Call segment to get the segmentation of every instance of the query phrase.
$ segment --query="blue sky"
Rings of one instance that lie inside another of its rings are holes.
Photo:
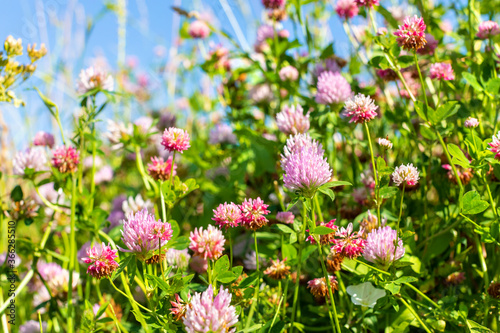
[[[26,89],[37,85],[60,106],[64,125],[70,127],[73,114],[78,104],[74,92],[74,83],[80,70],[90,65],[93,57],[104,56],[112,68],[117,68],[118,48],[118,22],[115,13],[108,11],[102,16],[104,5],[103,1],[65,0],[16,0],[3,4],[4,17],[0,21],[0,39],[10,35],[22,39],[25,46],[29,43],[45,43],[49,51],[48,56],[40,62],[37,72],[37,77],[31,79],[16,91],[27,103],[26,107],[17,109],[3,106],[4,117],[11,126],[12,142],[17,149],[22,149],[28,144],[37,131],[55,129],[54,125],[35,92]],[[176,38],[179,17],[170,7],[175,4],[189,10],[195,9],[200,12],[207,12],[212,16],[213,22],[233,36],[235,31],[222,5],[227,3],[249,44],[253,44],[258,23],[262,20],[262,6],[259,0],[248,1],[244,0],[127,0],[126,55],[137,57],[140,65],[146,72],[155,57],[154,48],[160,44],[168,49]],[[334,15],[328,22],[329,30],[334,32],[334,38],[328,31],[325,46],[335,38],[336,47],[341,55],[346,55],[349,46],[339,19]],[[85,31],[89,22],[95,22],[95,27],[85,43]],[[285,23],[285,28],[293,32],[290,23]]]

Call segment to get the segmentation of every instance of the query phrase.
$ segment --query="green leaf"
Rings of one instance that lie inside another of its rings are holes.
[[[295,233],[295,231],[289,227],[283,224],[278,224],[280,223],[276,224],[273,227],[278,229],[284,233],[291,234],[291,233]]]
[[[463,72],[462,76],[474,89],[480,92],[484,91],[483,90],[482,86],[479,83],[474,75],[468,72]]]
[[[242,274],[243,268],[243,266],[236,266],[232,268],[232,272],[238,276]]]
[[[415,277],[411,276],[405,276],[400,278],[392,282],[396,284],[410,283],[418,281],[419,280]]]
[[[109,304],[109,302],[104,303],[106,304],[101,305],[97,312],[95,316],[95,318],[100,318],[103,313],[104,313],[106,309]]]
[[[157,276],[149,274],[146,274],[146,276],[150,281],[154,281],[159,288],[168,294],[170,291],[170,286],[161,278]]]
[[[427,116],[429,113],[429,107],[425,104],[420,101],[416,101],[415,106],[415,110],[420,117],[421,118],[426,121],[428,120]]]
[[[283,248],[282,249],[283,253],[282,254],[283,258],[285,258],[289,260],[292,260],[296,258],[297,256],[297,250],[293,245],[289,244],[283,244]]]
[[[221,274],[217,275],[217,281],[218,281],[225,284],[228,283],[230,283],[237,279],[238,275],[235,274],[235,273],[228,271]]]
[[[343,181],[331,181],[333,182],[329,182],[321,186],[321,188],[328,188],[342,186],[351,186],[353,185],[349,182]]]
[[[22,189],[20,185],[16,185],[13,190],[12,190],[10,195],[12,200],[15,202],[19,202],[19,201],[23,200],[23,193]]]
[[[384,186],[386,187],[382,187],[379,192],[380,198],[385,199],[389,198],[395,195],[395,194],[400,190],[396,187]]]
[[[241,282],[238,287],[242,289],[246,288],[255,283],[259,277],[258,273],[256,272],[255,272],[243,280]]]
[[[398,284],[392,283],[394,282],[389,282],[383,287],[387,290],[393,294],[393,295],[399,293],[401,286]]]
[[[172,241],[170,241],[167,243],[167,247],[169,248],[173,248],[177,250],[183,250],[187,248],[189,246],[190,242],[189,238],[186,236],[181,236]]]
[[[452,163],[457,164],[465,168],[469,168],[470,167],[470,163],[462,151],[457,145],[451,143],[447,145],[449,153],[453,156]]]
[[[133,258],[134,260],[134,255],[131,255],[121,260],[118,268],[113,275],[111,280],[114,281],[125,269],[130,263]]]
[[[315,228],[313,234],[318,235],[327,235],[332,233],[336,231],[332,229],[324,226],[319,226]]]
[[[489,207],[489,203],[485,201],[480,199],[480,195],[474,190],[473,190],[466,193],[463,198],[463,202],[462,213],[472,215],[481,213]]]
[[[108,323],[113,321],[113,319],[108,317],[104,317],[104,318],[99,319],[95,322],[98,323]]]
[[[224,255],[216,261],[214,268],[214,271],[216,275],[217,276],[223,273],[228,271],[230,263],[229,264],[229,259],[227,255]]]
[[[486,85],[486,91],[491,94],[493,95],[497,95],[499,93],[500,87],[500,78],[491,78]]]
[[[415,59],[414,61],[414,56],[408,55],[404,55],[397,58],[398,64],[399,64],[401,68],[405,68],[414,65]]]
[[[36,90],[43,102],[47,108],[55,118],[58,113],[58,110],[56,104],[53,102],[47,97],[36,87],[34,89]],[[54,110],[55,108],[55,112]]]
[[[327,188],[319,188],[318,191],[329,196],[332,202],[333,200],[334,202],[335,196],[335,195],[333,191],[331,189]]]
[[[369,65],[370,65],[375,68],[382,69],[389,67],[389,66],[385,57],[383,56],[377,55],[379,56],[375,56],[369,61]]]
[[[438,107],[438,109],[434,112],[428,114],[430,119],[433,124],[436,124],[443,120],[444,120],[453,115],[457,113],[459,106],[456,101],[449,101]]]
[[[398,22],[394,17],[394,15],[390,13],[387,9],[382,6],[376,6],[375,8],[377,12],[381,14],[388,23],[394,28],[398,28],[399,23]]]
[[[472,332],[483,333],[494,333],[494,331],[493,331],[488,328],[481,325],[476,322],[471,320],[467,320],[468,324],[472,329],[471,330]]]

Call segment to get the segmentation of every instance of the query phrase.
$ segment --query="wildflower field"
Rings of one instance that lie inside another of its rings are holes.
[[[499,117],[500,75],[500,0],[421,1],[359,0],[227,0],[167,1],[160,10],[160,1],[99,1],[33,1],[38,24],[47,15],[46,28],[25,38],[14,28],[6,34],[0,58],[0,332],[203,332],[207,333],[352,332],[500,332],[500,132]],[[146,20],[164,14],[162,29]],[[146,54],[139,48],[156,43]]]

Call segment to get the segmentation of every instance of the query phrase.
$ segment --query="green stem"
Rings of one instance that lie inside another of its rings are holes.
[[[482,179],[484,183],[487,190],[488,195],[490,203],[491,206],[497,222],[498,222],[499,219],[498,214],[496,207],[495,201],[494,200],[488,183],[484,174],[483,172],[482,177]]]
[[[314,201],[318,214],[320,221],[320,222],[324,222],[323,214],[322,214],[320,205],[318,197],[315,195],[314,197]]]
[[[305,204],[303,204],[303,219],[301,228],[301,232],[298,239],[299,243],[298,260],[295,285],[293,300],[292,311],[291,325],[290,332],[293,333],[297,307],[300,279],[302,264],[302,253],[305,237],[305,233],[307,221],[307,210]]]
[[[61,136],[63,143],[64,146],[66,146],[66,142],[63,130],[58,111],[56,111],[55,114],[55,118],[57,123],[60,130]]]
[[[456,181],[459,186],[460,192],[459,201],[459,205],[461,208],[461,204],[463,193],[464,191],[463,186],[455,166],[450,155],[442,137],[438,130],[434,127],[435,132],[438,137],[438,139],[440,142],[450,165],[455,176]]]
[[[151,190],[151,186],[150,185],[149,180],[144,169],[144,167],[141,155],[140,147],[138,146],[135,147],[136,159],[136,164],[140,174],[141,174],[144,183],[147,190],[149,191]]]
[[[375,184],[376,189],[375,190],[375,196],[377,208],[377,218],[379,222],[377,223],[381,223],[380,207],[379,190],[379,179],[375,161],[374,153],[369,129],[368,125],[365,121],[364,126],[369,146],[371,158]]]
[[[51,203],[40,193],[39,188],[40,187],[34,186],[36,192],[44,204],[48,207],[57,212],[62,213],[63,213],[62,209],[56,206]]]
[[[134,311],[137,321],[141,324],[146,333],[151,332],[150,327],[146,322],[140,310],[135,301],[130,303]],[[123,271],[120,275],[125,292],[128,296],[127,299],[134,299],[132,295],[129,287],[127,277]],[[114,242],[109,236],[101,230],[99,230],[98,235],[106,239],[114,250],[117,250],[116,244]]]
[[[255,229],[254,232],[254,243],[256,255],[256,271],[258,275],[257,284],[255,288],[254,297],[255,301],[252,305],[249,313],[245,327],[247,329],[249,328],[256,308],[258,309],[259,295],[260,284],[261,282],[260,277],[259,262],[259,258],[257,242],[257,237]]]
[[[76,178],[75,175],[72,175],[72,188],[71,205],[70,228],[70,250],[69,271],[68,294],[68,298],[67,329],[69,333],[73,332],[74,328],[73,320],[74,316],[73,309],[73,301],[72,297],[73,291],[73,274],[75,269],[76,247],[76,235],[75,231],[76,219],[76,202],[77,198],[76,194],[77,190]]]
[[[489,277],[487,266],[485,261],[485,257],[483,252],[483,248],[478,236],[475,234],[474,236],[476,244],[476,246],[483,273],[483,279],[485,284],[485,288],[486,290],[489,286],[490,282]]]
[[[163,182],[161,179],[159,182],[160,184],[160,188],[159,186],[160,192],[161,205],[162,211],[162,218],[164,223],[166,223],[167,222],[166,211],[164,195],[163,190]]]
[[[90,186],[90,214],[92,211],[94,206],[95,192],[95,183],[96,163],[95,164],[96,156],[96,137],[95,124],[92,131],[92,165],[91,171]]]
[[[341,333],[342,332],[340,326],[336,309],[335,301],[333,295],[333,291],[331,287],[330,279],[324,262],[324,258],[322,250],[322,247],[319,239],[317,239],[316,242],[317,243],[320,257],[320,260],[324,277],[326,281],[327,287],[327,292],[329,296],[331,304],[335,326],[335,330],[337,333]]]
[[[416,51],[414,51],[414,57],[415,63],[419,76],[421,84],[422,91],[424,98],[426,106],[429,106],[428,101],[426,93],[425,85],[425,81],[423,79],[418,62],[418,59]]]
[[[400,224],[401,219],[402,215],[403,205],[404,195],[405,191],[406,181],[403,182],[403,187],[401,193],[400,210],[398,219],[397,224],[397,226],[396,233],[397,231],[396,238],[394,245],[394,251],[393,255],[394,259],[392,263],[390,264],[394,264],[396,261],[396,254],[399,242]]]
[[[421,318],[409,303],[406,302],[403,298],[399,298],[400,300],[408,309],[413,315],[418,322],[419,322],[421,326],[426,332],[431,333],[433,332],[425,325]]]
[[[110,284],[120,293],[128,299],[132,303],[134,303],[143,309],[148,312],[152,312],[153,311],[145,307],[136,301],[135,300],[133,297],[131,297],[126,293],[122,291],[117,287],[116,286],[112,280],[113,279],[109,279]]]

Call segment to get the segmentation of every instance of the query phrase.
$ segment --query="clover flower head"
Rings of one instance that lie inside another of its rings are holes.
[[[276,116],[276,120],[278,128],[280,131],[288,135],[293,134],[304,133],[308,131],[310,126],[310,113],[304,114],[301,105],[294,106],[294,105],[291,106],[285,105],[281,111]]]
[[[313,69],[312,76],[317,79],[323,72],[327,72],[328,71],[334,73],[339,73],[341,70],[341,68],[337,62],[335,58],[328,58],[323,60],[316,64],[315,68]]]
[[[230,227],[237,227],[243,221],[243,216],[239,206],[231,202],[232,203],[228,203],[220,204],[217,208],[213,210],[214,214],[214,218],[212,218],[220,228],[224,227],[227,229]]]
[[[188,132],[178,128],[172,127],[165,129],[163,134],[161,143],[165,149],[171,152],[176,151],[182,153],[190,147],[190,141],[189,143],[190,137]]]
[[[175,294],[175,301],[170,301],[170,302],[172,306],[170,310],[170,312],[174,317],[175,320],[178,321],[182,319],[185,315],[191,301],[191,296],[188,292],[188,301],[186,302],[182,300],[178,294]]]
[[[251,251],[247,253],[246,252],[243,262],[245,269],[250,270],[256,270],[257,266],[257,255],[255,251]],[[259,261],[260,267],[268,265],[267,264],[267,260],[259,254]]]
[[[132,196],[129,197],[121,203],[121,206],[123,211],[125,215],[127,215],[131,213],[135,213],[139,211],[141,211],[145,209],[150,212],[154,212],[154,205],[148,198],[145,202],[144,200],[140,194],[138,194],[135,198]]]
[[[417,184],[419,179],[419,172],[416,167],[415,168],[412,163],[406,165],[402,164],[401,166],[395,168],[395,170],[392,174],[392,179],[396,186],[399,186],[404,183],[409,186],[413,186]]]
[[[171,179],[171,175],[173,159],[171,155],[166,161],[161,157],[155,157],[157,156],[151,158],[151,163],[147,164],[148,173],[153,179],[158,180],[165,181]],[[175,177],[177,165],[174,162],[173,169],[173,174]]]
[[[237,330],[233,326],[238,323],[238,316],[235,307],[230,305],[232,296],[229,291],[221,286],[219,292],[215,298],[213,296],[213,286],[209,285],[206,291],[202,293],[195,293],[191,299],[187,307],[183,321],[185,328],[188,333],[203,333],[207,332],[220,333],[233,333]]]
[[[386,226],[371,231],[367,236],[365,248],[363,256],[367,261],[374,263],[386,269],[393,262],[403,257],[405,252],[402,239],[398,237],[398,245],[396,250],[394,244],[397,238],[397,232],[388,226]]]
[[[389,69],[378,69],[376,72],[379,77],[383,80],[387,82],[394,81],[398,79],[398,77],[396,73],[393,69],[387,68]]]
[[[414,17],[406,17],[402,25],[400,25],[398,30],[393,34],[398,37],[397,40],[398,45],[404,49],[409,50],[417,50],[423,48],[427,42],[425,35],[426,24],[424,22],[423,18],[420,18],[415,15]]]
[[[27,148],[26,150],[17,152],[13,160],[13,172],[15,175],[24,176],[26,169],[32,169],[36,172],[48,170],[46,154],[39,148]]]
[[[86,252],[88,257],[81,258],[83,262],[87,264],[91,264],[87,270],[87,274],[88,274],[98,279],[110,277],[115,270],[120,266],[115,260],[118,256],[117,254],[117,250],[112,250],[110,246],[103,243],[100,245],[94,245],[93,247],[89,247]]]
[[[423,47],[417,50],[417,54],[422,55],[433,55],[439,43],[431,34],[425,33],[425,38],[427,42]]]
[[[336,219],[333,219],[326,223],[324,222],[320,222],[319,226],[324,226],[328,228],[332,229],[332,232],[328,234],[322,235],[320,237],[320,244],[325,245],[332,243],[334,241],[337,230],[338,232],[338,227],[335,223]],[[307,240],[311,242],[311,244],[316,244],[316,241],[313,235],[307,236]]]
[[[360,7],[372,8],[379,5],[379,0],[355,0],[356,4]]]
[[[464,125],[467,128],[475,128],[479,126],[479,122],[477,118],[469,117],[465,120]]]
[[[449,63],[434,63],[436,64],[431,64],[430,71],[430,78],[435,80],[450,81],[455,79],[455,75],[454,74],[453,69]]]
[[[112,149],[117,150],[123,148],[124,144],[123,141],[125,141],[133,135],[133,128],[130,122],[126,127],[125,124],[116,122],[109,119],[107,121],[107,131],[104,135],[112,144]]]
[[[357,5],[355,0],[338,0],[336,4],[335,10],[339,17],[345,20],[349,19],[357,15],[359,11],[359,9]]]
[[[496,136],[494,134],[492,137],[492,142],[488,143],[490,147],[491,148],[487,148],[492,152],[495,153],[495,159],[500,160],[500,130]]]
[[[295,218],[294,214],[291,212],[278,212],[276,215],[277,222],[278,221],[287,224],[293,224],[293,222]]]
[[[317,85],[317,93],[315,98],[317,103],[322,104],[328,105],[333,104],[337,104],[341,103],[345,101],[352,95],[352,91],[350,85],[344,77],[338,72],[325,71],[319,75]]]
[[[190,233],[190,243],[189,248],[195,252],[194,256],[199,256],[205,259],[209,259],[214,260],[218,259],[222,254],[224,250],[225,239],[221,231],[217,228],[210,224],[204,231],[202,227],[196,229]]]
[[[268,103],[274,99],[274,96],[270,86],[269,85],[264,83],[265,84],[258,84],[252,87],[248,93],[250,100],[252,100],[254,104]]]
[[[264,226],[268,223],[268,219],[264,216],[271,212],[267,209],[269,205],[265,204],[259,196],[257,199],[245,199],[241,205],[240,204],[240,209],[242,213],[242,221],[243,225],[252,230],[257,230]]]
[[[278,9],[284,7],[286,3],[286,0],[262,0],[262,2],[263,6],[267,9]]]
[[[61,146],[53,150],[53,156],[51,162],[53,167],[57,169],[62,173],[72,173],[76,171],[78,167],[79,162],[79,152],[75,148],[68,146]]]
[[[237,138],[233,131],[232,127],[230,125],[221,123],[223,124],[218,124],[213,127],[210,132],[209,137],[209,143],[212,144],[220,144],[225,143],[232,144],[236,144],[237,140]]]
[[[391,141],[387,138],[378,138],[377,141],[379,145],[383,148],[387,150],[392,149],[393,145]]]
[[[50,148],[54,148],[53,147],[55,143],[55,140],[53,135],[47,132],[42,131],[38,131],[40,132],[37,132],[33,140],[33,145],[38,146],[45,146]]]
[[[497,23],[493,21],[484,21],[479,24],[479,26],[478,31],[476,35],[477,38],[482,39],[487,39],[493,36],[500,34],[500,29],[498,23]]]
[[[337,238],[333,240],[334,245],[331,248],[333,251],[351,259],[356,258],[363,253],[366,241],[363,237],[364,232],[362,229],[358,232],[359,231],[353,231],[353,224],[349,222],[347,228],[341,227],[336,233]]]
[[[191,37],[193,38],[200,39],[204,39],[209,36],[210,32],[210,29],[206,22],[202,20],[194,20],[189,26],[188,32]]]
[[[367,233],[371,232],[373,230],[377,229],[379,226],[377,215],[373,214],[368,209],[366,217],[360,222],[360,228],[363,228],[364,231],[363,236],[366,237]],[[387,219],[382,217],[381,220],[380,226],[385,226]]]
[[[104,90],[110,91],[114,91],[114,81],[112,76],[106,72],[103,68],[95,67],[90,67],[86,69],[82,69],[79,75],[79,79],[77,82],[77,90],[79,94],[84,94],[97,88]]]
[[[343,115],[350,118],[350,122],[359,123],[363,123],[368,122],[373,119],[378,115],[376,111],[378,108],[370,97],[362,94],[358,94],[352,98],[348,99],[345,104],[345,109]]]
[[[154,216],[144,209],[135,213],[128,213],[126,216],[126,220],[124,220],[122,232],[122,240],[128,249],[119,248],[123,252],[131,252],[137,254],[139,259],[146,261],[161,247],[165,246],[168,241],[172,236],[172,230],[170,224],[161,222],[161,220],[156,220]]]
[[[264,274],[268,275],[271,279],[279,280],[283,279],[290,274],[290,266],[286,265],[286,257],[285,259],[280,261],[279,258],[275,260],[271,259],[271,264],[264,272]]]
[[[321,277],[323,278],[318,278],[311,280],[307,282],[307,288],[309,288],[311,293],[314,297],[318,299],[322,299],[327,296],[328,288],[328,286],[325,277]],[[336,292],[334,291],[338,289],[338,284],[337,280],[335,276],[328,276],[330,284],[331,292]]]
[[[283,81],[297,81],[297,80],[299,77],[299,73],[297,69],[294,67],[289,65],[284,67],[279,71],[279,76],[282,82]]]
[[[166,251],[165,256],[165,258],[167,262],[167,265],[178,269],[183,270],[187,269],[191,256],[188,252],[188,249],[181,250],[173,249],[175,248],[170,248]]]
[[[300,151],[304,147],[311,147],[317,155],[324,155],[324,151],[322,147],[322,144],[317,141],[312,139],[309,134],[300,134],[300,133],[293,136],[292,135],[287,139],[286,144],[284,148],[284,154],[281,155],[281,167],[284,171],[287,165],[291,155],[296,153]]]
[[[105,182],[110,182],[113,178],[114,173],[112,167],[108,165],[101,167],[95,174],[94,177],[94,182],[97,186],[98,185]]]
[[[38,320],[29,320],[22,324],[19,328],[19,333],[39,333],[41,329],[40,324]],[[42,322],[42,328],[44,332],[47,330],[47,324],[46,322]]]

